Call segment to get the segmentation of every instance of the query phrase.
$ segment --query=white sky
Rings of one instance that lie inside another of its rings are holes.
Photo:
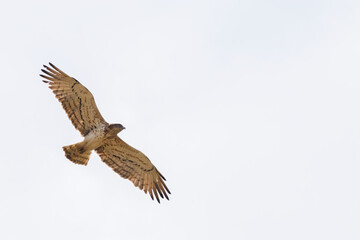
[[[0,65],[2,69],[0,95],[1,122],[0,215],[0,239],[219,239],[360,239],[360,1],[258,1],[55,1],[4,1],[0,8]],[[112,171],[93,153],[87,167],[75,165],[65,158],[62,146],[82,141],[80,135],[71,124],[61,106],[38,75],[42,65],[50,61],[80,81],[92,92],[99,108],[106,120],[111,123],[122,123],[126,128],[119,137],[146,154],[163,174],[172,193],[169,200],[159,204]]]

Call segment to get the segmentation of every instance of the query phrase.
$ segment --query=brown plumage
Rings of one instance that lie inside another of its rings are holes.
[[[169,199],[167,193],[171,193],[164,183],[165,179],[146,156],[141,152],[130,146],[116,135],[125,128],[120,124],[108,124],[101,115],[97,107],[93,96],[90,91],[74,78],[72,78],[49,62],[50,67],[44,65],[44,69],[40,70],[47,75],[40,74],[40,76],[46,79],[42,81],[47,83],[61,103],[68,116],[75,127],[84,137],[84,141],[79,143],[63,147],[67,158],[76,164],[87,165],[92,150],[95,150],[104,162],[123,178],[128,179],[133,182],[134,185],[150,195],[154,201],[154,194],[156,199],[160,203],[159,197]]]

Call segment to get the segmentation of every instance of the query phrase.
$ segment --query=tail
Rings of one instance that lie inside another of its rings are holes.
[[[82,147],[82,143],[79,143],[71,145],[67,146],[64,146],[63,149],[65,152],[65,156],[71,161],[77,164],[86,165],[88,163],[91,152],[91,150],[87,151]]]

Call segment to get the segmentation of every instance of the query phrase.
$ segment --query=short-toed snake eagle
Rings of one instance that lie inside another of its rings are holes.
[[[44,65],[44,69],[40,70],[47,75],[39,75],[47,80],[42,81],[47,83],[57,98],[61,103],[68,116],[75,127],[81,134],[84,138],[83,142],[63,147],[65,155],[68,159],[77,164],[87,165],[92,150],[95,150],[103,161],[123,178],[128,179],[137,187],[147,193],[148,191],[152,199],[156,198],[159,203],[160,201],[159,197],[169,199],[167,193],[171,194],[164,182],[165,178],[163,176],[143,153],[130,146],[116,135],[125,128],[120,124],[108,124],[101,115],[95,103],[94,98],[90,91],[74,78],[72,78],[49,62],[50,67]]]

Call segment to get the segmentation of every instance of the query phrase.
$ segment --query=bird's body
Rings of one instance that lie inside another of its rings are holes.
[[[91,151],[101,146],[105,139],[110,137],[110,136],[114,137],[114,135],[107,134],[107,131],[106,131],[109,126],[108,124],[99,124],[99,126],[95,128],[94,128],[90,131],[84,136],[84,140],[81,142],[73,145],[65,146],[63,148],[65,152],[66,157],[73,162],[78,164],[87,165]]]
[[[96,128],[90,132],[86,135],[83,142],[84,142],[85,148],[94,149],[98,148],[102,143],[107,134],[105,132],[106,126],[104,125],[99,128]]]
[[[75,79],[69,76],[53,65],[49,63],[52,68],[44,65],[45,69],[41,70],[47,75],[39,75],[45,78],[44,82],[49,84],[49,88],[53,90],[54,93],[62,105],[76,129],[78,129],[84,138],[83,142],[63,147],[65,155],[68,159],[77,164],[87,165],[92,150],[95,150],[103,161],[121,176],[133,182],[135,186],[149,193],[152,199],[156,198],[159,203],[159,195],[168,199],[167,193],[171,194],[164,182],[165,179],[150,161],[143,153],[130,146],[116,135],[125,128],[120,124],[108,124],[101,115],[89,90],[85,88],[82,84]]]

